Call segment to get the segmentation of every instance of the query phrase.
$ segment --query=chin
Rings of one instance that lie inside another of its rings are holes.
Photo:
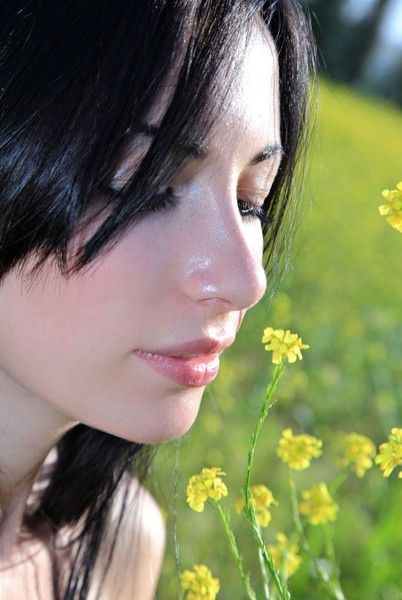
[[[129,441],[144,444],[156,444],[169,441],[180,437],[190,430],[196,419],[205,387],[196,388],[177,391],[164,398],[156,403],[148,403],[148,410],[140,416],[134,414],[132,420],[127,418],[122,429],[122,423],[113,431],[108,427],[108,432]]]

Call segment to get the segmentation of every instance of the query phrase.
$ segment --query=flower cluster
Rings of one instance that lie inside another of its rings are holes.
[[[298,569],[302,561],[302,557],[298,554],[299,550],[297,543],[290,543],[285,535],[280,531],[276,536],[276,545],[272,544],[268,546],[268,550],[274,562],[275,566],[281,573],[286,580],[293,575]]]
[[[392,428],[387,442],[381,444],[379,449],[380,451],[375,460],[375,461],[380,467],[385,477],[389,476],[396,466],[402,466],[402,428]],[[402,470],[400,470],[398,474],[398,478],[402,478]]]
[[[335,503],[330,494],[325,483],[319,483],[308,490],[302,491],[303,502],[301,502],[299,508],[301,513],[306,515],[309,522],[313,525],[325,524],[330,521],[334,521],[336,518],[338,510],[338,505]]]
[[[265,344],[265,349],[272,352],[272,363],[279,365],[286,356],[289,363],[294,363],[297,359],[302,360],[301,350],[309,348],[309,345],[303,343],[301,338],[296,334],[284,329],[273,329],[271,326],[263,330],[262,344]]]
[[[220,584],[219,579],[213,577],[211,572],[205,565],[201,564],[199,565],[195,565],[193,571],[187,570],[180,574],[180,579],[182,588],[186,593],[186,600],[215,600],[217,594],[220,588]]]
[[[266,527],[271,521],[272,517],[269,508],[273,504],[277,504],[276,500],[275,500],[271,491],[263,484],[251,486],[251,501],[256,513],[256,520],[260,527]],[[238,514],[245,508],[245,500],[241,498],[235,502],[235,509]]]
[[[366,436],[355,433],[351,433],[344,436],[343,443],[343,451],[342,464],[345,466],[353,466],[355,472],[358,477],[362,478],[367,470],[373,466],[373,459],[376,454],[376,448],[372,441]]]
[[[202,512],[204,509],[204,505],[208,498],[218,501],[223,497],[228,495],[227,487],[226,486],[221,479],[220,476],[225,474],[221,469],[217,467],[212,468],[203,468],[201,472],[197,475],[192,476],[189,481],[187,488],[187,502],[192,509],[197,512]]]
[[[301,492],[300,499],[291,471],[288,472],[291,504],[296,529],[290,541],[283,532],[277,533],[275,543],[266,545],[259,528],[267,527],[272,519],[270,509],[272,504],[278,504],[269,488],[262,484],[251,486],[251,476],[257,439],[269,409],[273,405],[276,386],[284,370],[276,367],[273,378],[266,390],[265,398],[249,449],[244,496],[235,502],[236,513],[244,512],[253,529],[259,550],[261,568],[267,598],[272,585],[281,600],[289,600],[288,579],[299,569],[302,559],[299,550],[299,544],[311,559],[315,561],[317,575],[333,596],[344,598],[336,566],[330,531],[325,531],[328,560],[334,567],[329,581],[327,571],[322,569],[319,561],[314,558],[300,515],[304,515],[311,525],[323,525],[336,520],[339,509],[326,484],[321,482]],[[387,478],[397,466],[402,467],[402,428],[393,428],[386,442],[380,445],[379,454],[376,456],[376,446],[367,436],[356,433],[342,434],[341,459],[340,464],[353,470],[360,479],[376,462]],[[286,428],[282,432],[276,451],[278,456],[291,470],[300,471],[307,469],[313,459],[322,456],[323,441],[309,434],[294,434],[291,428]],[[202,512],[208,500],[218,501],[229,494],[227,488],[220,477],[226,474],[218,467],[202,468],[200,473],[189,478],[187,489],[187,502],[194,511]],[[298,335],[287,330],[268,327],[263,332],[262,341],[265,345],[265,349],[272,352],[272,362],[280,366],[285,358],[290,364],[302,359],[301,350],[309,348]],[[187,600],[214,600],[220,589],[220,583],[205,565],[199,564],[194,566],[193,571],[187,570],[180,574],[181,586]],[[257,596],[250,578],[243,566],[243,560],[230,524],[231,516],[229,510],[224,510],[220,504],[214,504],[222,521],[232,556],[249,600],[254,600]],[[402,181],[396,190],[382,192],[392,208],[383,213],[391,217],[397,209],[402,213]],[[344,473],[334,482],[334,490],[343,481],[348,473]],[[249,498],[253,511],[246,503],[245,498]],[[402,479],[402,468],[398,475]],[[392,222],[395,227],[395,218]]]
[[[382,191],[382,195],[388,203],[379,206],[379,211],[382,216],[386,216],[387,222],[394,228],[402,233],[402,181],[396,185],[396,190],[390,190],[386,189]]]
[[[298,470],[303,470],[309,467],[312,459],[321,455],[322,441],[312,436],[306,434],[294,435],[291,429],[287,428],[282,432],[282,436],[278,444],[277,453],[283,462],[287,464],[291,469]]]

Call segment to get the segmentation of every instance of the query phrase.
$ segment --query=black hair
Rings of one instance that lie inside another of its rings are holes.
[[[0,3],[0,282],[13,267],[23,267],[30,256],[37,259],[31,275],[35,275],[52,257],[65,277],[76,274],[102,256],[146,213],[157,208],[158,191],[168,183],[186,158],[185,139],[188,144],[205,142],[224,99],[257,15],[263,18],[275,42],[279,61],[281,138],[284,154],[279,170],[265,204],[266,217],[264,227],[267,269],[276,264],[287,233],[283,226],[291,194],[291,183],[299,152],[305,139],[309,79],[314,69],[315,53],[309,21],[298,0],[102,0],[13,0]],[[57,445],[58,461],[49,483],[34,514],[26,515],[25,524],[32,529],[45,519],[56,531],[85,517],[78,549],[71,562],[71,572],[64,590],[58,590],[57,574],[54,579],[54,595],[68,600],[86,598],[112,498],[125,473],[136,471],[141,482],[145,477],[153,452],[148,448],[80,424],[64,435]],[[171,97],[148,151],[119,193],[110,193],[112,179],[171,73],[174,77]],[[91,218],[107,211],[106,218],[70,261],[69,245],[91,208],[97,208]]]

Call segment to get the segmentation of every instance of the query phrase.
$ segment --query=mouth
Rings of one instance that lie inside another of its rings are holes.
[[[185,343],[180,345],[155,351],[148,351],[140,349],[133,351],[141,360],[145,362],[158,373],[176,382],[185,387],[201,387],[206,385],[212,381],[218,374],[220,363],[219,354],[233,342],[233,338],[218,341],[209,338]]]

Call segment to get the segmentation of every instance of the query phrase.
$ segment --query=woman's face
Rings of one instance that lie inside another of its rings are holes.
[[[45,409],[50,421],[80,422],[132,441],[151,443],[179,436],[189,429],[195,419],[205,386],[217,374],[218,354],[232,342],[246,311],[262,297],[266,284],[262,263],[263,239],[259,217],[243,214],[249,207],[245,203],[261,206],[270,189],[280,161],[278,69],[274,47],[267,33],[256,29],[251,39],[235,81],[236,91],[213,128],[207,156],[189,160],[171,184],[180,199],[175,206],[148,215],[127,231],[115,246],[87,270],[67,280],[63,278],[52,261],[48,263],[46,273],[30,284],[22,280],[34,262],[28,263],[22,275],[15,269],[5,279],[0,289],[0,383],[2,392]],[[134,152],[143,152],[150,140],[142,136]],[[273,155],[261,161],[261,154],[267,146],[273,146]],[[133,156],[122,166],[118,179],[138,157]]]

